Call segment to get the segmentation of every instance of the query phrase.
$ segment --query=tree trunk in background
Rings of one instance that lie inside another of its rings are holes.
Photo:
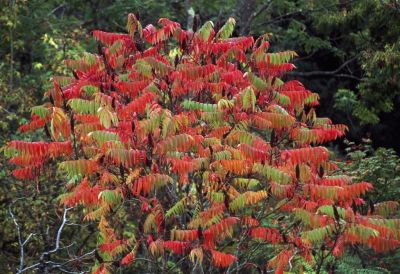
[[[192,6],[191,0],[185,0],[185,10],[187,14],[187,25],[186,27],[188,30],[192,30],[193,26],[193,23],[195,12]]]
[[[242,0],[237,2],[236,8],[234,12],[234,14],[237,24],[238,32],[242,35],[246,35],[249,33],[250,21],[257,5],[257,1],[255,0]]]

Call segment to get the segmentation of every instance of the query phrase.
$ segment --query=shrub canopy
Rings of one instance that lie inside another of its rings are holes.
[[[381,253],[399,247],[399,220],[387,219],[397,207],[397,202],[384,202],[364,210],[362,195],[373,188],[368,182],[353,182],[351,178],[342,174],[331,158],[328,149],[320,145],[345,135],[346,126],[333,124],[330,119],[317,117],[314,107],[318,105],[318,95],[308,90],[298,81],[284,81],[280,78],[295,67],[289,62],[297,54],[292,51],[269,53],[268,34],[257,37],[231,37],[236,21],[231,18],[221,28],[208,21],[201,27],[194,22],[193,31],[183,30],[179,24],[163,18],[158,21],[159,28],[149,25],[143,28],[135,14],[128,14],[127,34],[94,31],[93,35],[99,42],[98,54],[86,53],[82,59],[64,61],[74,76],[54,76],[54,87],[46,93],[49,102],[33,108],[31,122],[20,127],[21,132],[29,132],[44,128],[48,141],[10,141],[4,150],[17,167],[12,174],[17,178],[28,182],[44,179],[57,162],[59,175],[66,179],[65,193],[61,193],[60,202],[68,207],[82,206],[86,222],[98,222],[98,240],[94,273],[114,272],[118,267],[130,269],[146,268],[149,272],[236,271],[269,269],[279,273],[311,267],[320,272],[322,267],[329,269],[326,258],[343,256],[347,247],[362,245]],[[385,212],[384,216],[375,214]]]

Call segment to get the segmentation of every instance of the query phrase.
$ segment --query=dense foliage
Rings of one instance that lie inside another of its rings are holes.
[[[230,38],[234,30],[235,20],[231,18],[221,27],[209,21],[200,26],[196,17],[190,30],[183,30],[178,23],[163,18],[158,21],[160,28],[149,25],[143,28],[136,14],[128,14],[127,34],[93,31],[93,36],[99,41],[98,54],[86,53],[79,59],[67,59],[65,63],[73,76],[53,76],[53,87],[46,92],[47,102],[32,108],[31,121],[18,128],[22,132],[34,132],[40,129],[47,139],[38,141],[13,140],[5,146],[4,152],[17,167],[11,174],[26,183],[51,184],[52,180],[67,181],[59,199],[64,206],[61,224],[56,235],[54,247],[44,250],[38,262],[26,265],[22,257],[18,272],[36,269],[46,272],[53,269],[76,271],[76,264],[95,254],[94,273],[105,273],[123,270],[144,270],[153,273],[264,271],[268,269],[277,273],[310,269],[318,273],[335,270],[338,258],[357,247],[363,247],[379,253],[397,249],[400,244],[399,219],[392,219],[399,204],[394,201],[383,201],[365,210],[362,196],[373,189],[372,184],[344,175],[330,157],[330,152],[321,145],[344,135],[347,126],[333,124],[329,118],[318,118],[314,109],[318,104],[318,95],[309,91],[298,80],[282,81],[282,76],[295,68],[289,61],[297,54],[292,51],[269,53],[269,34],[261,35],[255,40],[250,36]],[[81,251],[62,263],[55,262],[50,258],[70,247],[62,242],[65,225],[70,224],[67,213],[82,205],[85,222],[98,224],[97,249]],[[30,237],[24,240],[19,236],[22,253]]]
[[[307,88],[317,91],[321,99],[321,114],[331,117],[334,121],[350,125],[349,137],[358,142],[369,133],[375,146],[393,147],[400,152],[400,141],[395,137],[399,129],[399,71],[398,66],[400,27],[400,5],[398,0],[323,0],[317,1],[269,0],[179,1],[175,0],[163,1],[98,0],[84,1],[70,0],[66,1],[14,0],[0,5],[0,37],[0,73],[1,113],[3,118],[0,124],[1,133],[5,136],[15,131],[15,126],[20,122],[21,116],[36,101],[40,100],[52,71],[62,72],[61,59],[77,56],[84,48],[94,50],[93,44],[84,39],[92,29],[105,29],[122,32],[125,24],[124,19],[131,10],[139,10],[145,24],[151,23],[152,18],[168,17],[190,28],[193,16],[197,16],[202,21],[224,22],[229,17],[237,17],[238,25],[234,33],[245,35],[250,33],[256,37],[266,32],[273,33],[273,50],[294,49],[301,56],[293,62],[300,70],[289,74],[288,78],[301,79]]]
[[[377,210],[379,214],[385,215],[390,213],[390,209],[378,206],[380,203],[390,200],[398,201],[400,186],[400,159],[393,149],[389,149],[381,148],[374,150],[371,145],[371,140],[365,138],[362,143],[358,145],[352,142],[345,142],[348,144],[347,151],[347,161],[338,164],[346,174],[358,180],[374,182],[374,190],[368,193],[365,197],[366,202],[361,210],[365,212],[369,210]],[[343,261],[339,262],[338,269],[344,267],[342,272],[355,271],[362,272],[363,270],[380,266],[390,271],[390,273],[398,273],[400,269],[397,263],[400,257],[400,250],[377,256],[366,250],[357,250],[345,257]],[[384,272],[382,269],[378,270],[374,269],[380,273]],[[398,211],[396,215],[396,219],[400,216]]]

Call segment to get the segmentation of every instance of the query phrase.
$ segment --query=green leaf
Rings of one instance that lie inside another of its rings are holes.
[[[248,110],[251,106],[251,109],[254,113],[256,101],[256,97],[254,91],[251,87],[247,87],[247,88],[243,90],[243,106],[244,110]]]
[[[200,36],[203,41],[207,41],[209,39],[211,32],[212,31],[214,26],[213,22],[209,21],[207,21],[196,33]]]
[[[229,38],[232,34],[236,23],[235,19],[231,17],[227,21],[221,28],[218,32],[217,35],[218,38],[223,39]]]
[[[202,103],[194,101],[188,100],[184,100],[181,104],[183,108],[190,110],[201,110],[205,112],[216,112],[217,110],[217,106],[216,104]]]

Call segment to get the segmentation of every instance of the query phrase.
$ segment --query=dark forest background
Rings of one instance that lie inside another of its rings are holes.
[[[94,51],[97,45],[91,37],[91,31],[98,28],[107,31],[125,32],[127,13],[138,12],[143,25],[156,22],[159,17],[167,17],[187,28],[191,27],[194,16],[198,16],[203,23],[208,20],[224,23],[228,17],[234,17],[237,23],[234,35],[252,35],[256,37],[267,32],[271,34],[271,51],[294,49],[300,56],[293,61],[298,69],[288,74],[285,79],[298,79],[309,89],[320,94],[321,104],[318,110],[319,115],[332,118],[333,122],[347,124],[350,129],[346,139],[331,145],[339,156],[354,160],[346,168],[350,174],[370,181],[382,189],[374,202],[381,200],[399,200],[400,164],[398,156],[400,149],[400,1],[396,0],[215,0],[172,0],[168,1],[138,0],[64,0],[0,0],[0,147],[9,140],[20,137],[16,129],[29,118],[31,107],[42,102],[43,94],[50,85],[50,79],[53,74],[67,74],[62,59],[78,57],[85,51]],[[47,236],[58,228],[60,212],[56,208],[56,186],[48,186],[37,191],[32,187],[11,178],[7,162],[1,157],[0,181],[0,219],[2,223],[0,230],[0,273],[11,271],[18,262],[19,251],[15,230],[15,225],[10,218],[10,212],[16,216],[26,238],[31,232],[37,235],[27,249],[27,260],[34,258],[49,240]],[[95,238],[89,225],[79,230],[88,243]],[[393,254],[385,259],[389,269],[397,272],[396,258]],[[76,236],[77,230],[71,229],[69,233]],[[30,210],[26,210],[26,205],[30,205]]]

